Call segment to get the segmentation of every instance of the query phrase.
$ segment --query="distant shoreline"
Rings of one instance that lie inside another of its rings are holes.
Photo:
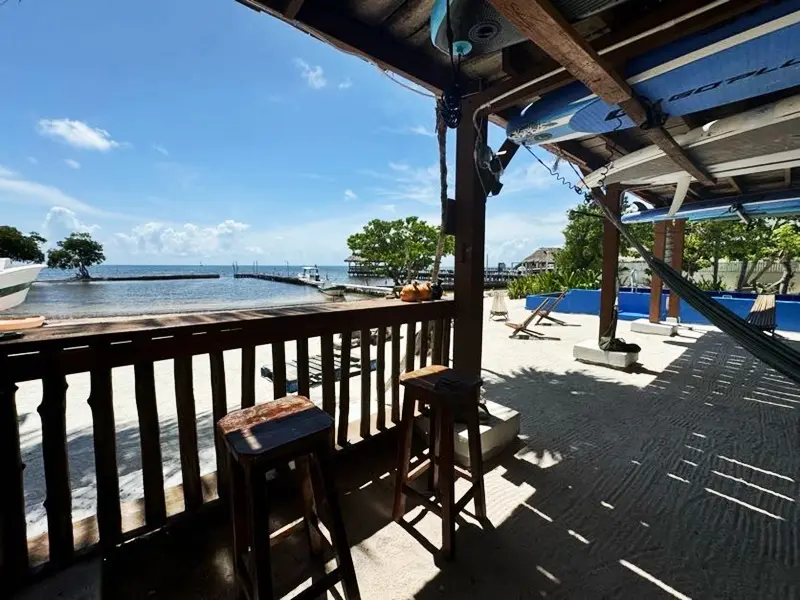
[[[152,275],[130,276],[120,276],[92,277],[88,279],[77,278],[77,277],[58,279],[48,279],[38,280],[34,283],[45,283],[49,284],[56,283],[87,283],[98,282],[121,281],[161,281],[176,280],[211,279],[218,279],[222,276],[219,274],[170,274],[166,275]]]

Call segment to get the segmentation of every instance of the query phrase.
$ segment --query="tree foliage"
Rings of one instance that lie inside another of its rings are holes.
[[[58,248],[48,250],[47,266],[51,268],[65,269],[76,269],[78,277],[84,279],[90,278],[88,268],[106,261],[102,244],[92,239],[90,233],[74,233],[58,243]]]
[[[366,224],[362,232],[349,236],[347,243],[350,250],[372,265],[378,273],[393,280],[396,285],[412,281],[419,271],[429,269],[434,261],[439,233],[439,229],[414,216],[409,218],[390,221],[375,219]],[[454,251],[454,241],[451,235],[446,237],[443,255],[452,255]]]
[[[0,258],[9,258],[14,261],[23,262],[44,262],[44,255],[41,249],[41,245],[47,240],[35,232],[25,235],[17,228],[5,225],[0,226]]]

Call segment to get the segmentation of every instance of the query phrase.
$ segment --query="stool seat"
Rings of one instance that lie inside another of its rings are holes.
[[[426,402],[433,398],[441,398],[448,396],[466,397],[475,393],[482,384],[482,380],[478,377],[463,375],[452,369],[441,365],[430,365],[413,371],[401,374],[399,380],[401,385],[413,389],[418,395],[421,391],[425,396],[417,398]]]
[[[268,455],[278,449],[282,450],[281,455],[292,451],[291,445],[310,436],[328,435],[335,422],[330,416],[307,399],[301,396],[290,396],[248,408],[234,411],[219,420],[217,427],[231,453],[237,461],[255,459]]]

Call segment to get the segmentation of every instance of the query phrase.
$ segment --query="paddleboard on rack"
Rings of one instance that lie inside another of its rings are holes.
[[[786,191],[756,196],[743,196],[696,202],[683,205],[674,216],[668,215],[669,208],[660,208],[623,214],[621,219],[624,224],[645,223],[683,219],[690,221],[717,220],[735,221],[752,217],[764,217],[795,216],[800,215],[800,199],[796,190],[791,192]]]
[[[670,116],[681,116],[800,85],[800,0],[785,0],[764,6],[725,23],[660,48],[631,61],[626,65],[625,76],[635,93],[659,106],[663,113]],[[635,125],[620,107],[602,101],[580,82],[575,82],[540,98],[508,122],[507,136],[517,143],[536,144],[561,141],[628,128]]]
[[[800,94],[794,96],[707,124],[675,137],[675,141],[683,148],[715,179],[800,166]],[[648,146],[611,162],[585,177],[586,184],[591,187],[613,183],[636,185],[673,185],[687,176],[658,146]]]

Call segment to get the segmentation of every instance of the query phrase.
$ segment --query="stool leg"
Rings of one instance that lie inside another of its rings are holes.
[[[315,452],[325,497],[327,502],[331,527],[332,540],[339,568],[342,573],[342,584],[346,600],[361,600],[354,567],[342,515],[341,509],[333,475],[332,450],[327,446]]]
[[[228,494],[233,536],[232,541],[232,549],[234,576],[238,599],[245,597],[242,586],[245,555],[248,551],[250,531],[248,517],[248,503],[244,494],[246,485],[243,469],[229,453],[228,456]]]
[[[318,519],[317,512],[315,507],[313,486],[309,466],[309,459],[306,455],[295,460],[298,471],[300,477],[301,489],[304,505],[304,518],[307,535],[312,555],[317,556],[321,554],[322,550],[322,541],[317,527]]]
[[[467,411],[468,415],[468,439],[470,459],[470,469],[472,477],[472,483],[474,487],[474,501],[476,516],[480,519],[486,518],[486,506],[484,482],[484,477],[479,415],[478,400],[477,395],[471,403],[471,408]]]
[[[250,469],[247,473],[247,478],[251,528],[252,528],[251,564],[252,568],[250,575],[255,587],[255,593],[252,600],[273,600],[270,548],[269,513],[265,474],[257,470]]]
[[[398,520],[402,517],[405,511],[405,496],[403,491],[403,487],[408,476],[410,460],[413,428],[414,409],[417,401],[407,387],[404,392],[403,405],[403,410],[400,427],[400,441],[398,454],[395,487],[393,514],[393,519]]]
[[[429,406],[429,456],[431,460],[431,464],[428,474],[428,489],[436,494],[439,486],[439,468],[438,464],[439,444],[440,418],[441,412],[433,404]]]
[[[440,409],[439,448],[440,446],[439,469],[440,487],[442,511],[442,553],[444,558],[448,560],[453,558],[455,551],[455,498],[454,481],[455,477],[454,468],[454,426],[452,408],[443,404]]]

